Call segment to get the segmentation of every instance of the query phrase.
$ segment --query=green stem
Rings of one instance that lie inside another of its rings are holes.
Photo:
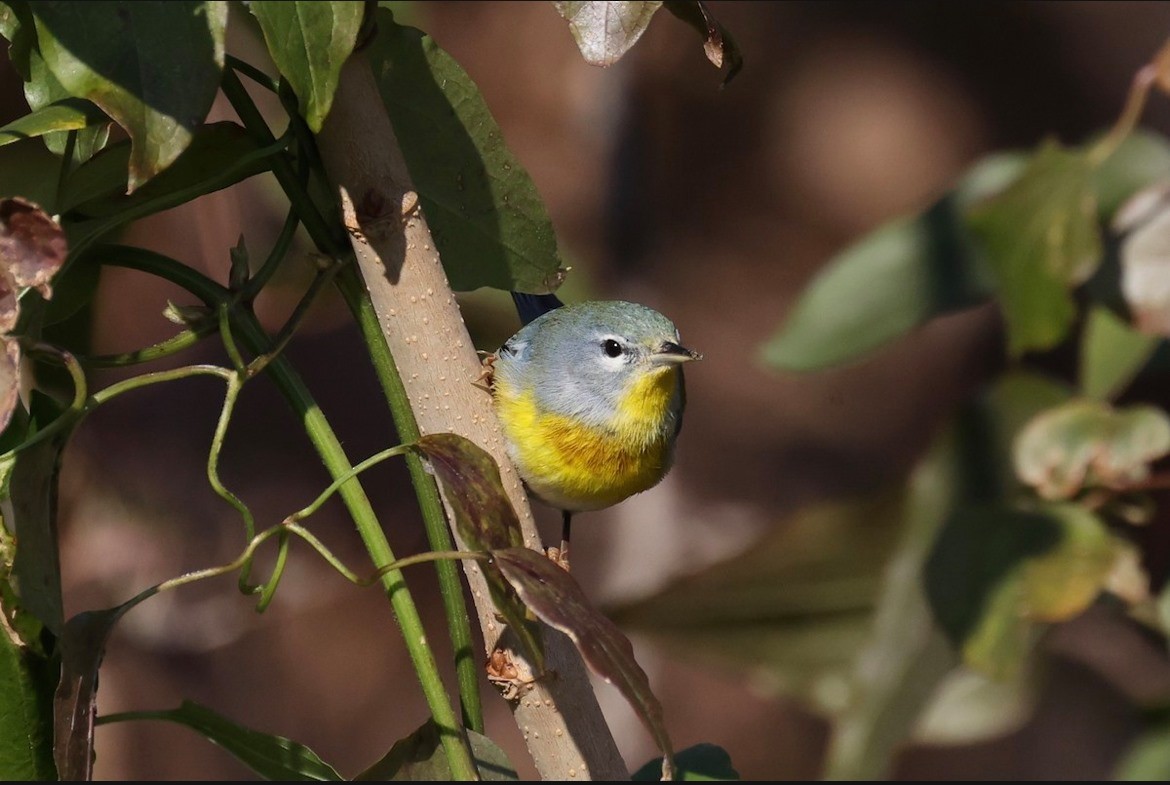
[[[408,400],[363,284],[352,264],[347,264],[337,279],[337,285],[358,320],[380,382],[388,399],[400,438],[411,442],[419,435]],[[481,732],[484,728],[480,703],[477,667],[473,653],[469,619],[457,570],[451,562],[437,562],[440,588],[456,658],[457,673],[465,726]],[[319,250],[335,258],[352,257],[352,252],[328,225],[284,154],[273,158],[272,170]],[[450,549],[451,541],[436,486],[416,456],[408,456],[407,464],[419,501],[432,550]],[[227,70],[221,86],[247,130],[261,146],[273,135],[233,71]],[[454,772],[453,743],[461,734],[443,733],[442,739]],[[435,721],[442,727],[444,722],[435,714]]]
[[[356,268],[351,265],[341,271],[336,282],[361,330],[376,373],[391,411],[399,437],[403,442],[415,442],[421,435],[393,357],[387,345],[367,290]],[[485,732],[479,688],[479,665],[471,630],[470,621],[457,565],[448,561],[439,561],[436,566],[441,597],[455,654],[456,668],[465,725],[479,733]],[[419,503],[430,548],[434,551],[450,550],[453,544],[434,477],[427,472],[421,458],[413,451],[406,454],[406,463]]]
[[[224,485],[219,475],[219,458],[238,396],[246,377],[242,372],[238,371],[228,377],[224,401],[210,447],[206,467],[206,472],[209,483],[214,491],[240,514],[244,524],[246,541],[251,541],[255,535],[255,518],[249,507]],[[257,588],[249,583],[251,571],[251,561],[247,561],[242,566],[238,584],[241,592],[245,594],[255,593]]]
[[[244,376],[247,371],[247,365],[235,342],[230,319],[231,312],[229,303],[221,303],[217,310],[219,332],[226,352],[237,374]]]
[[[269,578],[262,586],[256,608],[257,612],[265,611],[273,599],[287,563],[287,557],[289,549],[289,539],[286,532],[282,532],[279,539],[276,562]]]
[[[443,732],[442,743],[455,779],[477,779],[478,775],[470,750],[444,689],[433,654],[425,642],[425,629],[400,571],[392,569],[380,578],[401,626],[406,646],[434,720]],[[342,446],[299,376],[285,357],[279,356],[269,364],[266,370],[301,421],[309,438],[333,478],[339,477],[352,470]],[[162,254],[125,246],[108,246],[100,258],[106,263],[150,272],[183,288],[213,307],[230,300],[231,292],[201,273]],[[338,489],[375,565],[394,562],[393,554],[359,480],[352,477]],[[253,354],[263,354],[270,349],[269,339],[253,313],[237,308],[231,314],[233,327]],[[142,379],[176,378],[172,370],[124,381],[112,387],[142,386]],[[180,370],[189,375],[197,369],[226,378],[233,372],[213,366],[193,366]],[[382,352],[388,353],[382,341]]]
[[[214,308],[231,300],[231,291],[200,272],[165,255],[139,247],[114,244],[103,244],[95,248],[95,257],[101,264],[137,270],[151,274],[173,283],[199,298],[206,306]]]
[[[272,349],[256,357],[247,367],[247,373],[249,377],[256,375],[275,357],[280,354],[291,340],[296,330],[321,291],[333,278],[340,266],[334,262],[328,268],[318,271],[311,282],[309,287],[274,340]]]
[[[343,244],[326,221],[298,178],[287,155],[280,153],[272,157],[272,172],[285,192],[309,234],[322,252],[335,257],[342,256]],[[240,118],[246,130],[261,147],[269,147],[274,139],[262,116],[233,70],[225,69],[220,87]]]
[[[65,192],[65,184],[72,170],[72,166],[78,134],[77,130],[71,130],[67,132],[66,140],[61,159],[59,168],[56,195],[56,204],[61,205],[63,196]]]
[[[281,231],[273,245],[272,250],[264,263],[242,288],[240,295],[244,301],[251,301],[267,283],[283,261],[292,243],[296,230],[300,224],[299,218],[295,208],[290,210]]]
[[[70,353],[42,343],[38,343],[24,349],[30,354],[47,356],[63,364],[69,373],[74,387],[74,397],[68,408],[46,426],[35,433],[31,437],[0,457],[5,458],[13,456],[61,432],[71,429],[85,413],[88,399],[88,388],[84,370],[75,357]]]
[[[406,644],[433,718],[440,729],[443,747],[451,766],[452,777],[458,779],[478,779],[478,773],[468,745],[446,694],[432,650],[426,643],[425,629],[400,570],[394,569],[382,576],[381,581],[398,619]],[[339,441],[299,376],[285,356],[278,356],[267,366],[267,372],[300,419],[331,476],[340,477],[352,469]],[[396,560],[363,488],[357,478],[351,477],[338,488],[374,564],[388,564]],[[243,340],[254,353],[261,354],[267,350],[267,337],[253,315],[240,313],[237,327]]]
[[[78,359],[81,364],[93,368],[104,368],[123,367],[142,364],[174,355],[194,345],[199,341],[215,333],[217,328],[214,323],[208,322],[206,325],[183,331],[165,340],[145,348],[124,353],[90,356],[78,354]]]
[[[229,66],[233,69],[247,76],[253,81],[273,93],[277,93],[278,89],[274,79],[256,67],[228,53],[225,57],[225,64]]]
[[[297,535],[317,551],[335,570],[352,583],[359,586],[368,586],[378,581],[386,572],[399,570],[412,565],[434,561],[439,562],[466,559],[486,561],[491,559],[491,554],[484,551],[443,551],[439,552],[429,551],[396,560],[379,568],[373,575],[367,578],[361,578],[351,571],[336,557],[310,532],[299,524],[286,522],[281,525],[289,532]]]
[[[91,410],[126,392],[159,383],[201,375],[211,375],[227,380],[234,375],[232,371],[215,365],[197,364],[136,376],[113,384],[93,394],[88,400],[86,409]]]
[[[282,81],[278,88],[277,92],[289,118],[289,128],[298,143],[299,154],[308,165],[309,171],[317,174],[321,185],[328,191],[331,187],[326,175],[317,147],[315,138],[303,117],[299,114],[297,99],[291,88],[287,83]],[[302,180],[302,187],[306,184]]]
[[[137,711],[129,711],[97,716],[94,721],[95,726],[127,721],[146,720],[157,720],[170,721],[173,713],[169,710],[139,710]]]
[[[285,519],[285,523],[296,523],[314,514],[333,494],[345,482],[373,466],[392,457],[407,453],[409,449],[406,445],[400,445],[379,452],[356,465],[349,471],[335,479],[315,500],[305,507],[291,514]]]

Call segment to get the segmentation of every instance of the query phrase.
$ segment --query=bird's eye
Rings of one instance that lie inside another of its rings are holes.
[[[622,347],[616,340],[608,339],[603,342],[602,346],[603,350],[608,357],[615,358],[619,357],[624,352]]]

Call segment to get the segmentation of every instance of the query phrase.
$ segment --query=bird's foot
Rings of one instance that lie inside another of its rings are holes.
[[[569,553],[567,543],[562,542],[561,547],[547,547],[544,555],[567,572],[570,571]]]
[[[481,356],[481,369],[480,373],[472,383],[486,390],[491,391],[494,377],[494,365],[498,356],[494,353],[480,352]]]

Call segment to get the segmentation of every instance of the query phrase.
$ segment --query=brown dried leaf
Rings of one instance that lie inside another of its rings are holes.
[[[492,551],[494,562],[528,608],[545,623],[563,632],[572,639],[587,664],[606,681],[619,689],[643,722],[666,758],[664,771],[673,770],[673,751],[663,718],[661,705],[651,690],[648,678],[636,661],[631,643],[616,625],[592,606],[582,590],[569,573],[538,552],[521,547]]]
[[[518,518],[503,489],[497,465],[489,454],[470,440],[452,433],[440,433],[422,436],[413,447],[430,460],[433,471],[451,493],[451,501],[456,517],[456,525],[469,546],[476,549],[489,550],[524,545]]]
[[[16,288],[6,277],[0,274],[0,335],[4,335],[10,332],[18,322],[20,311]]]
[[[47,300],[51,295],[50,281],[64,263],[67,255],[67,244],[64,232],[58,224],[36,204],[17,196],[0,200],[0,274],[9,279],[14,288],[36,287]]]
[[[667,0],[666,8],[677,17],[690,25],[704,37],[704,51],[709,61],[718,68],[727,68],[722,84],[725,87],[743,67],[743,57],[730,33],[715,18],[702,0]]]
[[[452,433],[423,435],[412,447],[429,460],[431,468],[446,492],[446,498],[457,528],[468,548],[485,551],[523,546],[523,538],[517,516],[503,488],[496,463],[488,453],[468,439]],[[535,625],[528,617],[525,607],[494,564],[488,563],[481,566],[497,611],[518,638],[526,656],[537,672],[543,671],[543,647]]]
[[[114,608],[79,613],[67,622],[61,642],[62,657],[61,677],[54,700],[54,757],[61,780],[88,780],[92,778],[94,729],[99,667],[105,652],[105,646],[114,624],[131,608],[148,595],[144,594]]]
[[[19,399],[20,383],[20,350],[17,341],[5,338],[1,340],[4,350],[0,354],[0,432],[4,431],[10,421]]]

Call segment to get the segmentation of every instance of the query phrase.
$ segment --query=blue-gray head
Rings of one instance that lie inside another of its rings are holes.
[[[657,378],[678,379],[669,407],[673,419],[681,415],[682,399],[681,373],[674,373],[683,362],[700,359],[700,355],[680,345],[679,331],[669,319],[649,307],[624,301],[589,301],[556,308],[531,322],[509,339],[499,351],[494,371],[499,382],[516,391],[533,391],[540,409],[575,418],[585,424],[604,428],[636,404],[630,394]]]

